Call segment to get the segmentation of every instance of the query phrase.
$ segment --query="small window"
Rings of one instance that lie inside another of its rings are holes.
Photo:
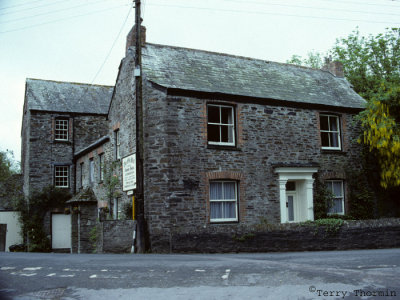
[[[84,163],[81,163],[80,166],[80,186],[82,189],[83,185],[83,177],[84,167],[83,169]]]
[[[235,146],[235,135],[234,112],[234,108],[231,106],[209,104],[207,107],[208,124],[207,129],[208,140],[208,144],[215,145],[220,145]]]
[[[69,186],[69,166],[55,166],[54,175],[54,181],[55,187],[64,188],[68,188]]]
[[[55,140],[62,141],[68,141],[69,129],[69,120],[67,119],[55,119]]]
[[[118,130],[117,129],[114,133],[115,150],[115,156],[116,160],[120,159],[121,158],[120,153],[120,131]]]
[[[91,159],[89,161],[89,181],[91,185],[94,181],[94,161],[95,160]]]
[[[339,214],[343,215],[344,213],[344,196],[343,181],[341,180],[327,180],[326,183],[327,189],[332,193],[333,197],[332,203],[328,203],[328,214]]]
[[[217,222],[236,221],[238,220],[237,209],[237,183],[234,181],[214,181],[210,183],[210,222]]]
[[[99,156],[99,177],[100,181],[103,181],[104,179],[104,160],[103,156],[105,155],[101,154]]]
[[[332,115],[326,115],[320,114],[320,125],[321,139],[321,143],[322,149],[337,150],[341,149],[340,126],[339,117]]]

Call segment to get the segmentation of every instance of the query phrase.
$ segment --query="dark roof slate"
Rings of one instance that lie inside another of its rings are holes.
[[[265,99],[270,99],[313,104],[333,106],[338,107],[363,108],[366,101],[354,91],[346,79],[337,77],[327,71],[274,62],[191,49],[152,44],[146,44],[142,51],[143,56],[142,60],[144,76],[150,81],[166,88],[212,93],[219,93]]]
[[[77,113],[100,114],[107,114],[109,105],[114,87],[108,86],[104,86],[76,83],[52,81],[35,79],[26,79],[26,100],[27,109],[32,110]]]

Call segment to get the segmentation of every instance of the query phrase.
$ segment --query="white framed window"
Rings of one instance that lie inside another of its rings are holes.
[[[218,145],[235,146],[235,132],[234,109],[232,106],[212,104],[207,104],[207,132],[208,144],[214,145]]]
[[[237,202],[238,204],[237,181],[210,181],[210,222],[223,222],[238,221]]]
[[[328,204],[328,214],[337,214],[344,215],[344,185],[342,180],[326,180],[325,183],[328,190],[332,193],[333,197],[332,202]]]
[[[114,132],[115,151],[115,156],[116,160],[120,159],[121,158],[120,153],[120,132],[121,131],[117,130],[115,131]]]
[[[90,184],[94,183],[94,161],[95,160],[91,159],[89,161],[89,180]]]
[[[54,173],[54,183],[55,187],[64,188],[68,188],[69,186],[69,166],[55,166]]]
[[[103,159],[104,155],[102,154],[100,154],[99,157],[99,180],[102,181],[104,180],[104,157]]]
[[[337,150],[341,150],[340,123],[340,118],[334,115],[320,114],[320,125],[321,139],[321,143],[322,149]]]
[[[57,119],[59,118],[55,119],[55,137],[54,135],[55,140],[62,141],[68,141],[69,131],[69,120],[67,119]]]

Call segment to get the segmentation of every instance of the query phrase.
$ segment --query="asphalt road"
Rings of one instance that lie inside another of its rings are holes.
[[[145,255],[79,254],[0,253],[0,299],[172,299],[230,299],[400,299],[400,249],[375,250],[247,254],[177,255],[161,255],[149,254]]]

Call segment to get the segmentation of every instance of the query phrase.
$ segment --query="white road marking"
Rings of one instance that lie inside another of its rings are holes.
[[[225,274],[220,277],[225,280],[228,279],[231,271],[230,269],[226,269],[225,272]]]
[[[17,275],[24,276],[28,277],[37,275],[37,273],[21,273]]]
[[[42,269],[42,267],[28,267],[23,269],[25,271],[33,271]]]
[[[16,268],[14,267],[1,267],[0,271],[1,270],[12,270]]]
[[[94,275],[92,275],[88,278],[97,278],[97,275],[95,273]]]
[[[205,272],[205,270],[201,269],[196,269],[195,272]]]
[[[71,277],[75,277],[75,275],[74,274],[71,274],[67,275],[60,275],[60,277],[65,278]]]
[[[107,269],[103,269],[103,270],[100,271],[102,272],[107,272],[108,270]]]
[[[45,276],[47,277],[51,277],[56,275],[56,273],[51,273],[47,275]]]

